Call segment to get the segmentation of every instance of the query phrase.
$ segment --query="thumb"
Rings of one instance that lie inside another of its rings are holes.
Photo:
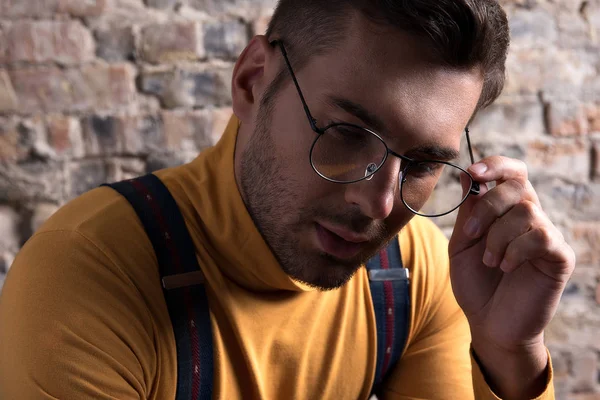
[[[470,218],[474,207],[481,198],[488,190],[486,183],[479,183],[480,189],[479,195],[470,194],[465,201],[460,207],[450,242],[450,254],[455,254],[471,246],[479,240],[479,238],[474,239],[465,233],[465,229],[470,222]],[[463,197],[471,190],[471,179],[464,173],[460,175]]]

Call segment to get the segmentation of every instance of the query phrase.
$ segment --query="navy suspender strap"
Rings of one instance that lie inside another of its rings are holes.
[[[377,390],[392,366],[397,363],[402,353],[407,340],[410,312],[409,273],[407,269],[403,267],[397,235],[392,241],[366,264],[369,276],[371,293],[376,320],[377,330],[377,360],[373,391]]]
[[[213,380],[213,342],[208,300],[203,282],[203,276],[196,257],[194,246],[178,206],[166,187],[156,175],[150,174],[136,179],[105,185],[111,187],[126,198],[138,215],[153,246],[158,261],[160,275],[176,341],[177,355],[177,391],[176,400],[208,400],[212,398]]]
[[[150,174],[139,178],[105,185],[114,189],[127,199],[139,217],[154,248],[159,265],[160,275],[176,341],[177,351],[177,391],[176,400],[211,400],[213,385],[213,342],[208,300],[203,282],[203,276],[196,257],[194,246],[178,206],[166,187],[155,175]],[[377,362],[373,388],[377,389],[391,368],[399,359],[406,343],[408,333],[410,310],[409,281],[408,270],[403,267],[397,236],[386,248],[382,250],[366,264],[370,282],[370,288],[377,326]]]

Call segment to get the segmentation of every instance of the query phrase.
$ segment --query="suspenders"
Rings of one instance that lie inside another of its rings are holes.
[[[202,273],[198,264],[193,244],[184,220],[175,201],[164,184],[153,173],[138,178],[102,186],[111,187],[127,199],[139,217],[153,246],[159,265],[160,275],[176,341],[177,353],[177,391],[176,400],[208,400],[212,398],[213,384],[213,345],[209,305]],[[368,262],[366,266],[369,274],[371,295],[375,312],[377,329],[377,361],[373,390],[377,389],[392,366],[399,360],[407,339],[410,311],[408,270],[403,268],[397,237],[391,243]]]
[[[409,276],[408,269],[403,267],[397,235],[384,250],[383,249],[366,264],[369,275],[371,295],[375,313],[377,329],[377,360],[374,384],[375,390],[380,385],[390,368],[399,360],[407,339],[410,313]]]
[[[176,400],[208,400],[212,399],[213,373],[213,350],[212,333],[209,306],[201,271],[196,257],[194,247],[182,216],[177,205],[166,187],[155,175],[149,174],[137,179],[106,185],[113,188],[128,200],[138,215],[154,248],[159,265],[159,271],[176,341],[177,355],[177,393]],[[194,279],[196,284],[192,286],[183,286],[177,284],[178,274],[184,274]]]

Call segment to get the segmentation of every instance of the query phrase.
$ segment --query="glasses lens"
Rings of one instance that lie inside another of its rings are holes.
[[[322,133],[316,141],[311,152],[311,161],[316,171],[325,177],[336,182],[347,183],[370,177],[378,170],[384,161],[387,154],[387,148],[378,136],[363,128],[347,124],[338,124],[330,127]]]
[[[420,215],[431,217],[438,216],[449,213],[458,207],[465,199],[468,195],[463,195],[461,184],[461,176],[471,182],[471,176],[458,167],[452,165],[440,162],[417,162],[410,165],[407,169],[402,179],[401,192],[401,196],[404,203],[408,207],[414,212]]]

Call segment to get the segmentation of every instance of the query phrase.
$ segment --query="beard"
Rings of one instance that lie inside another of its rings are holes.
[[[331,204],[331,200],[319,199],[309,202],[305,200],[306,183],[298,180],[290,170],[291,166],[286,163],[283,157],[279,156],[270,130],[271,116],[273,110],[272,99],[262,99],[255,129],[249,142],[241,157],[240,183],[245,198],[246,206],[253,221],[285,273],[292,278],[320,290],[331,290],[341,287],[350,280],[363,263],[367,261],[394,236],[396,232],[390,232],[384,223],[377,223],[362,214],[356,206],[341,213],[339,204]],[[370,239],[361,253],[352,259],[340,260],[315,248],[302,248],[302,235],[309,235],[316,227],[316,220],[329,221],[365,235]],[[302,205],[303,201],[311,204]]]

